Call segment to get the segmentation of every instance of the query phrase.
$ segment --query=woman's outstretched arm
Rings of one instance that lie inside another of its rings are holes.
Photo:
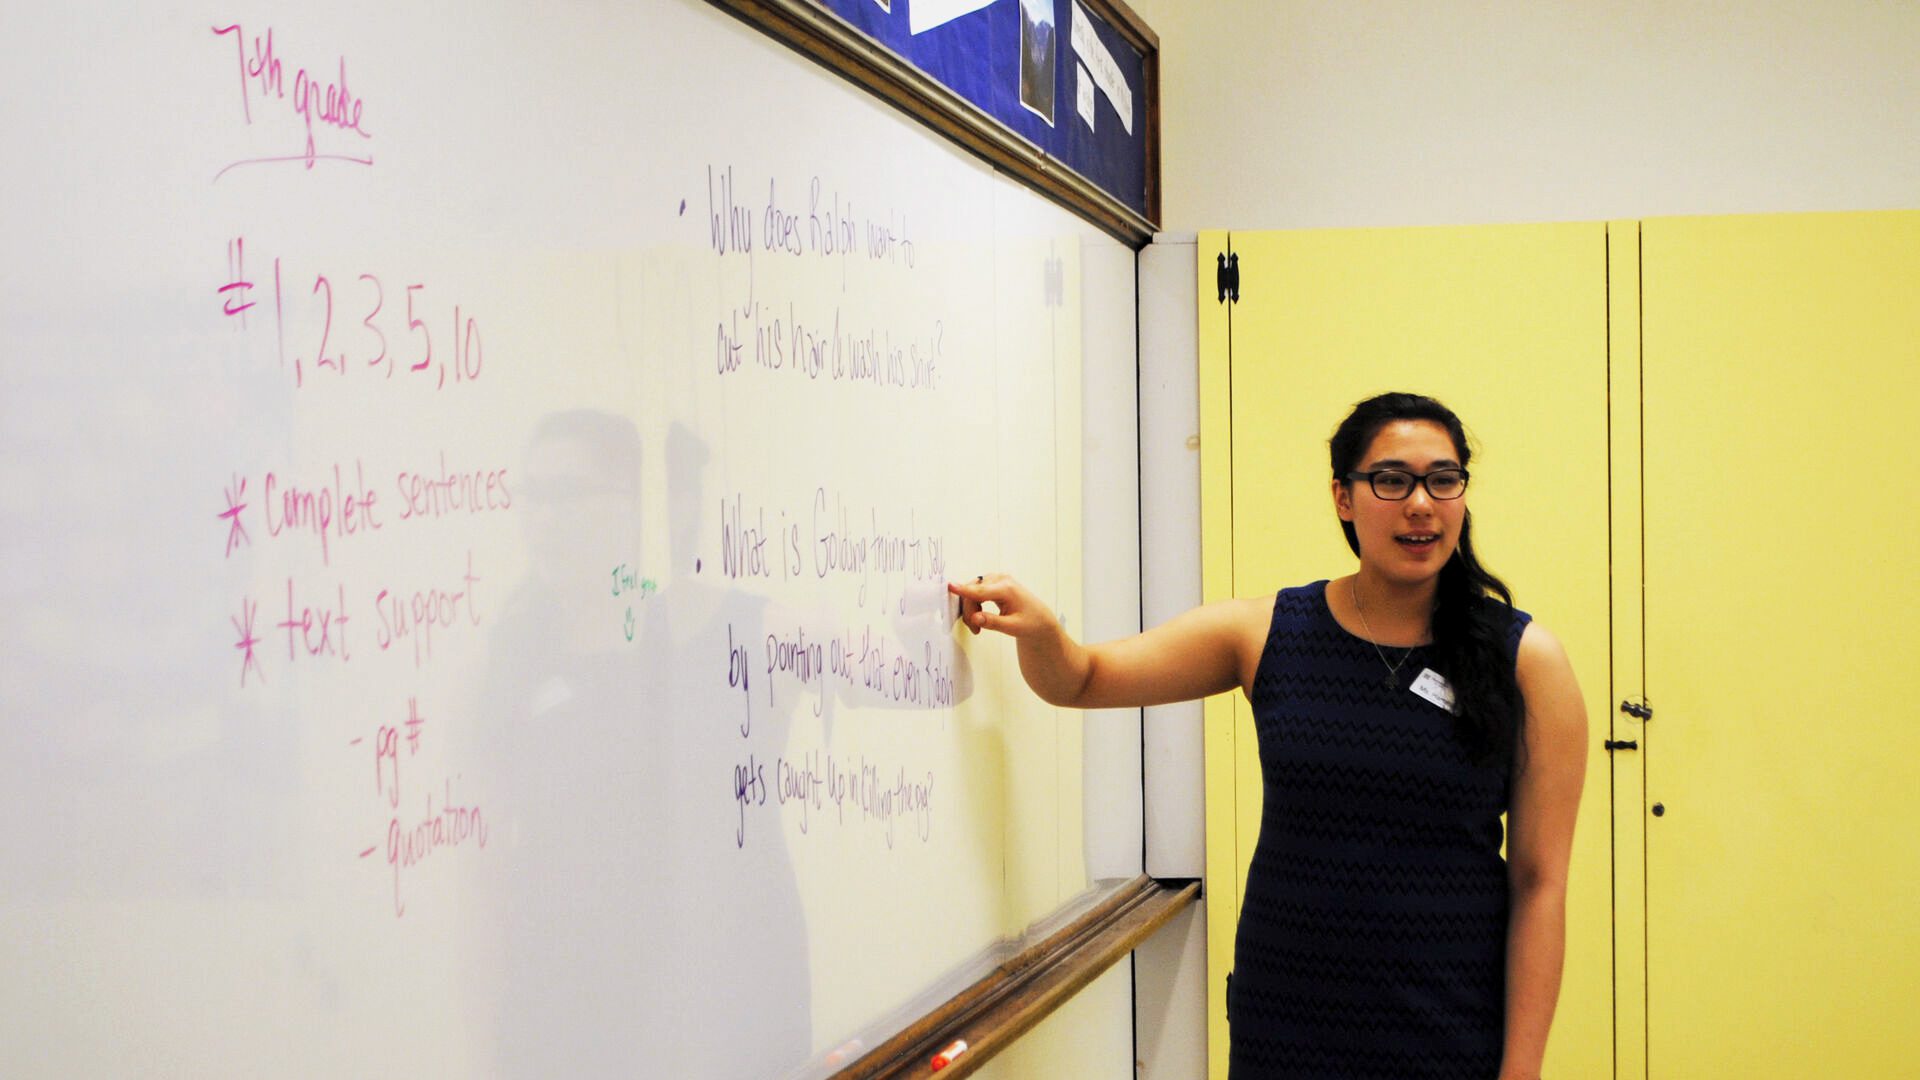
[[[1023,678],[1040,698],[1055,705],[1090,709],[1136,707],[1200,698],[1250,684],[1272,608],[1272,599],[1221,601],[1191,610],[1141,634],[1090,646],[1080,644],[1066,632],[1053,612],[1020,583],[1005,574],[992,574],[979,581],[949,584],[949,590],[961,599],[961,618],[972,632],[995,630],[1015,638]]]

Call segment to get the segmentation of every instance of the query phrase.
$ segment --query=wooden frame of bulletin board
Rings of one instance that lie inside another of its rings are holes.
[[[1070,8],[1084,9],[1131,52],[1124,60],[1138,64],[1140,130],[1128,130],[1119,153],[1126,172],[1139,178],[1137,189],[1102,186],[994,116],[992,102],[980,102],[933,76],[827,8],[831,0],[710,0],[715,4],[897,107],[1010,176],[1075,213],[1137,250],[1149,242],[1160,223],[1158,36],[1121,0],[1069,0]],[[984,67],[985,61],[968,55],[963,62]]]

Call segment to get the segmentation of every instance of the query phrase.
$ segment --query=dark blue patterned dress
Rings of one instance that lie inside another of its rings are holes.
[[[1452,716],[1409,689],[1428,663],[1426,649],[1415,649],[1389,688],[1386,664],[1371,644],[1342,628],[1331,615],[1324,582],[1280,591],[1251,696],[1266,794],[1260,836],[1249,871],[1228,995],[1232,1080],[1494,1080],[1502,1058],[1508,891],[1500,816],[1509,804],[1507,769],[1475,764],[1454,736]],[[1516,611],[1507,645],[1513,655],[1529,616]],[[1404,650],[1386,648],[1389,662]]]

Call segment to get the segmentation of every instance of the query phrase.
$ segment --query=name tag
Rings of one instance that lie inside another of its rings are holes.
[[[1449,712],[1454,712],[1454,691],[1447,679],[1430,668],[1425,668],[1414,681],[1410,688],[1413,693]]]

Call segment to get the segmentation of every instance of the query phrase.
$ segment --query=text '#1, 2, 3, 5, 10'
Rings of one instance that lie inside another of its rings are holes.
[[[388,380],[399,370],[441,387],[479,380],[485,363],[480,325],[456,303],[451,306],[451,320],[444,323],[445,309],[431,305],[420,282],[391,288],[372,272],[337,278],[316,272],[307,288],[305,271],[291,272],[277,255],[271,261],[271,271],[257,282],[248,272],[245,237],[237,237],[228,244],[228,279],[215,289],[220,313],[243,332],[251,328],[249,313],[262,306],[254,292],[271,286],[271,316],[277,356],[283,369],[290,363],[296,386],[305,387],[308,370],[345,375],[354,368],[382,371]]]

